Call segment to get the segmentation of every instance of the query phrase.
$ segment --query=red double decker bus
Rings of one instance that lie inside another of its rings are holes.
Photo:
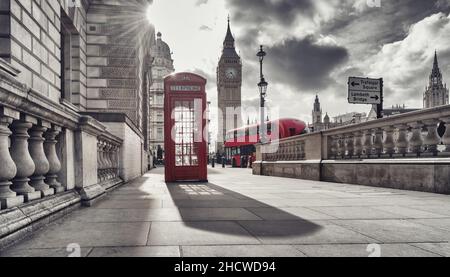
[[[260,141],[260,124],[253,125],[250,125],[228,131],[226,135],[226,140],[224,145],[225,149],[225,155],[228,162],[234,167],[247,167],[250,162],[250,164],[255,161],[255,154],[256,150],[255,145]],[[266,122],[267,130],[267,139],[268,141],[290,137],[307,133],[306,124],[302,120],[288,118],[287,118]]]

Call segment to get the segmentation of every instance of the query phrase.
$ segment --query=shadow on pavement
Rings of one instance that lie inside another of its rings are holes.
[[[249,223],[252,227],[252,232],[256,230],[256,235],[262,237],[295,237],[308,235],[319,231],[322,227],[319,225],[282,210],[236,192],[229,190],[210,182],[206,183],[190,182],[177,182],[173,183],[166,183],[168,190],[175,205],[178,209],[182,218],[183,222],[186,226],[207,231],[226,234],[236,234],[234,229],[229,230],[228,228],[218,230],[214,225],[206,224],[199,224],[199,222],[206,222],[229,221],[238,222],[244,229]],[[254,210],[263,211],[263,216],[259,213],[254,213]],[[286,226],[287,221],[289,223],[287,229]],[[265,218],[267,214],[269,219]]]

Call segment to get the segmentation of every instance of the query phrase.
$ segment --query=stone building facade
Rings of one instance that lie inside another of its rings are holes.
[[[443,84],[443,80],[441,71],[440,71],[438,63],[437,52],[435,52],[433,68],[431,73],[429,77],[429,83],[425,91],[423,98],[423,104],[424,108],[430,108],[449,104],[449,90],[445,84]]]
[[[35,222],[44,222],[64,214],[69,210],[83,203],[88,205],[114,187],[142,175],[147,169],[148,150],[147,140],[149,104],[148,93],[151,83],[150,73],[151,63],[150,45],[154,36],[145,14],[148,1],[142,0],[57,0],[1,0],[0,5],[0,162],[0,248],[40,225]]]
[[[158,32],[156,41],[151,48],[151,54],[153,58],[152,66],[151,70],[152,84],[150,88],[150,116],[149,139],[150,149],[154,156],[162,156],[164,149],[164,77],[174,72],[175,72],[171,51],[167,43],[162,40],[162,34]],[[156,157],[161,158],[163,157]]]
[[[235,40],[232,34],[229,19],[226,36],[223,45],[222,55],[221,55],[217,69],[218,110],[219,111],[218,122],[218,134],[217,139],[216,152],[220,154],[224,152],[223,145],[225,140],[226,132],[229,130],[240,127],[242,124],[241,112],[242,100],[241,96],[242,76],[242,64],[240,56],[237,54],[235,46]]]

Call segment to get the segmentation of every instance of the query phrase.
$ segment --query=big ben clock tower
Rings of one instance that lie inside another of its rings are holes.
[[[218,103],[219,114],[218,121],[218,130],[217,153],[222,154],[224,150],[223,145],[225,141],[225,135],[228,130],[240,127],[242,123],[241,114],[241,96],[242,74],[242,65],[241,60],[235,49],[235,41],[230,28],[230,21],[228,18],[228,27],[226,36],[223,45],[222,54],[217,69]]]

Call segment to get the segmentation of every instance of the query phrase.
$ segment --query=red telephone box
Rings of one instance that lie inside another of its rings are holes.
[[[165,178],[166,182],[182,181],[207,181],[207,143],[204,135],[207,122],[204,115],[206,110],[206,93],[205,91],[206,79],[198,75],[190,73],[178,73],[170,75],[164,79],[165,93],[164,111],[165,115]]]

